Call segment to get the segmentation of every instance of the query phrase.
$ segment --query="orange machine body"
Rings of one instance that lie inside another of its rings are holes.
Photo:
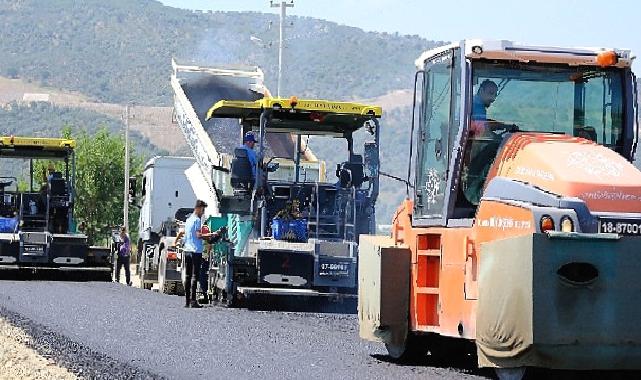
[[[415,332],[433,332],[444,336],[476,339],[476,311],[478,299],[477,279],[479,271],[481,244],[488,242],[537,232],[538,220],[526,204],[486,197],[481,199],[472,227],[412,227],[413,201],[407,199],[397,210],[392,228],[392,236],[395,244],[407,247],[411,251],[410,304],[409,330]],[[499,152],[491,168],[485,186],[495,178],[502,177],[522,182],[557,196],[578,198],[585,202],[591,212],[612,212],[641,213],[641,172],[616,152],[587,140],[562,135],[518,133],[512,136]]]

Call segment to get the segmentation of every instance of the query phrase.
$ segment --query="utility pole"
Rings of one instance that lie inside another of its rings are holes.
[[[129,206],[129,144],[129,129],[130,107],[128,104],[125,108],[125,150],[124,175],[124,186],[123,209],[123,225],[127,230],[129,234],[129,220],[128,216]]]
[[[279,45],[278,68],[278,76],[277,97],[281,96],[282,71],[283,63],[283,55],[285,35],[285,28],[286,8],[290,8],[294,6],[293,0],[291,0],[289,4],[285,1],[281,1],[280,4],[276,4],[272,1],[270,1],[270,6],[273,8],[280,8],[280,20],[279,31]]]

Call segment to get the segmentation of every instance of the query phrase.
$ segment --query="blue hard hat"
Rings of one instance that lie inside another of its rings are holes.
[[[248,132],[244,135],[243,142],[257,142],[257,141],[253,132]]]

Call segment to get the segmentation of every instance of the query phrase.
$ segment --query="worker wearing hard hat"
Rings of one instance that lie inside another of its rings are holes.
[[[252,173],[255,181],[257,174],[257,158],[255,150],[254,152],[254,147],[257,142],[254,133],[250,131],[245,134],[243,138],[243,145],[240,147],[247,151],[247,156],[252,168]]]

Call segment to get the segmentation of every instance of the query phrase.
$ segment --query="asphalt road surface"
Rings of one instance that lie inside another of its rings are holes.
[[[183,308],[183,298],[111,283],[82,283],[35,281],[0,281],[0,315],[36,337],[35,349],[42,352],[73,372],[89,378],[161,378],[184,379],[252,378],[273,379],[369,379],[442,379],[485,378],[485,373],[454,368],[431,367],[427,364],[399,365],[386,361],[384,346],[361,341],[358,336],[356,315],[341,314],[295,313],[207,307],[198,310]]]

